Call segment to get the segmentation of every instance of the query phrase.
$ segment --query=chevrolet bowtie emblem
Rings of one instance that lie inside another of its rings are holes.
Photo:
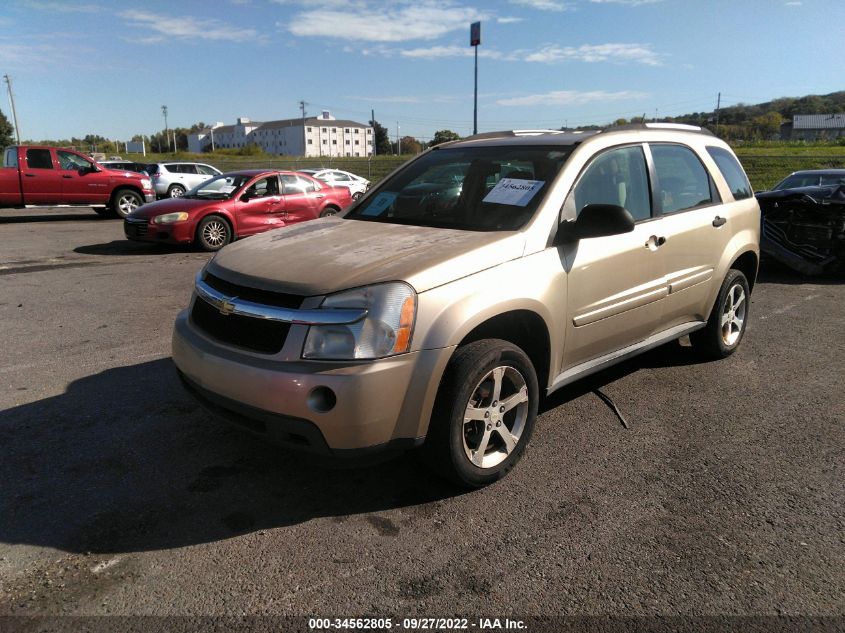
[[[228,300],[224,299],[218,304],[218,309],[221,314],[225,316],[231,315],[235,309],[235,304]]]

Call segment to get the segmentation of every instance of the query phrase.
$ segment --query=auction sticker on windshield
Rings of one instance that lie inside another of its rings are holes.
[[[503,178],[496,185],[484,198],[482,202],[502,204],[517,206],[526,206],[531,200],[540,188],[544,185],[544,181]]]
[[[369,216],[376,216],[380,214],[385,210],[393,203],[397,196],[397,193],[387,192],[380,192],[360,215]]]

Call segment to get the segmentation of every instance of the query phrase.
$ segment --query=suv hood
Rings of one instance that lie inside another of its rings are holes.
[[[352,220],[330,217],[267,232],[227,246],[209,264],[208,271],[233,283],[260,289],[308,296],[329,294],[337,291],[385,281],[405,281],[421,292],[519,257],[524,250],[524,236],[518,232],[478,232]]]

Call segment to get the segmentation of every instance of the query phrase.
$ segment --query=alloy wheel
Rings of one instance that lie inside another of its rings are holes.
[[[523,433],[529,411],[528,387],[524,378],[518,370],[509,366],[500,366],[494,368],[483,377],[473,391],[466,408],[463,425],[463,445],[466,456],[472,464],[480,468],[492,468],[504,461],[515,448]]]
[[[746,301],[746,294],[741,284],[734,284],[729,290],[726,296],[723,308],[720,322],[723,342],[726,346],[730,347],[736,344],[740,337],[744,326],[747,306]]]
[[[221,220],[213,220],[207,223],[206,223],[202,230],[202,234],[203,238],[207,244],[213,247],[221,246],[224,244],[228,234],[228,228]]]

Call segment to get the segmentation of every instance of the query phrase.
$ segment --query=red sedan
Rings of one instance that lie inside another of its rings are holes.
[[[179,244],[197,243],[205,251],[216,251],[234,239],[295,223],[336,214],[352,202],[348,187],[331,187],[315,179],[299,173],[264,170],[246,170],[223,174],[206,181],[178,198],[167,199],[144,205],[125,218],[124,231],[127,239],[148,242]]]

